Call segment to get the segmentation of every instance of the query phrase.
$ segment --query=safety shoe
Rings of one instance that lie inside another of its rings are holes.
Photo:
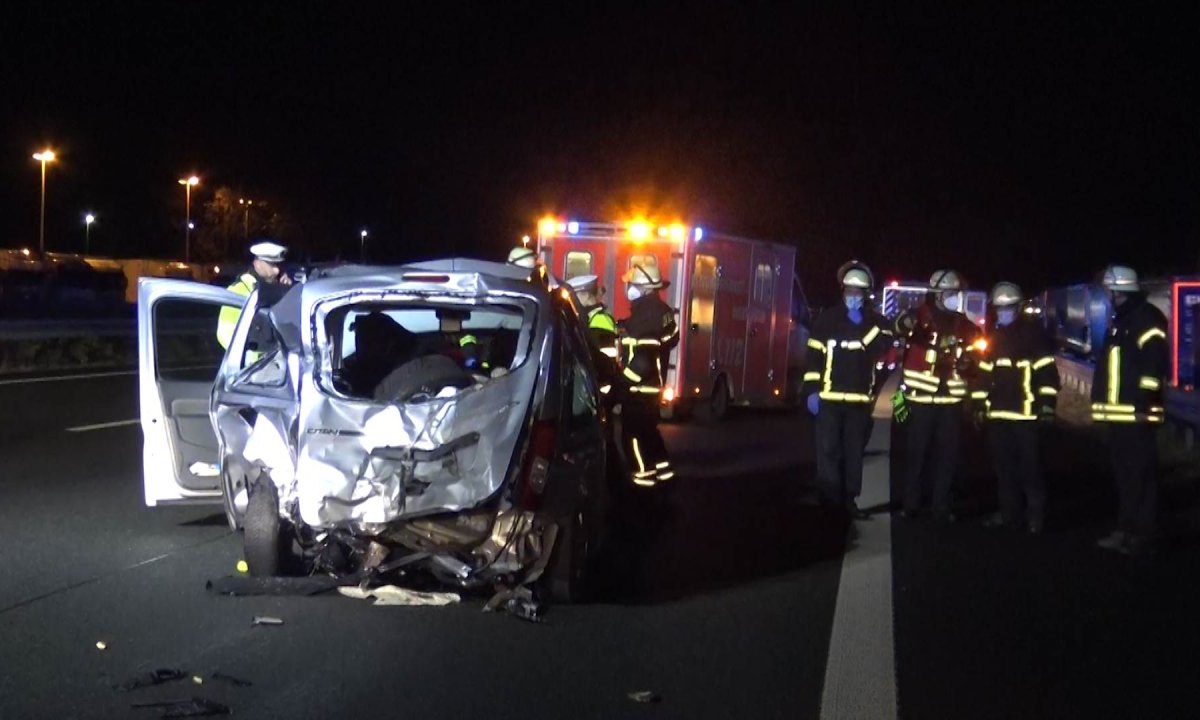
[[[1112,533],[1108,536],[1097,541],[1096,545],[1101,548],[1107,550],[1112,550],[1121,551],[1128,540],[1128,533],[1118,530]]]

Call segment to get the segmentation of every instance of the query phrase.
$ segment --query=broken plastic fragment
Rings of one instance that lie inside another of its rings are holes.
[[[219,475],[219,470],[216,464],[198,461],[191,464],[188,469],[191,475],[195,477],[215,477]]]
[[[236,565],[237,572],[244,574],[248,573],[249,570],[247,562],[243,559],[238,561]]]
[[[203,678],[200,676],[194,676],[193,675],[192,680],[194,684],[199,685],[203,684]]]
[[[102,651],[107,649],[107,644],[103,641],[98,641],[95,645],[97,649]]]
[[[283,625],[284,623],[282,619],[269,616],[255,616],[252,621],[252,626],[266,625],[275,626]]]
[[[219,671],[212,673],[210,677],[215,680],[219,680],[227,682],[237,687],[249,687],[253,685],[250,681],[235,677]]]
[[[179,680],[185,677],[186,673],[182,670],[166,668],[154,670],[135,677],[121,684],[116,688],[126,692],[148,687],[151,687]]]
[[[648,704],[661,702],[661,697],[652,691],[646,690],[635,691],[628,694],[628,697],[635,702]]]

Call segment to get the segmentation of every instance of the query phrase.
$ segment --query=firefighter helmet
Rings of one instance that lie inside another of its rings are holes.
[[[536,265],[536,252],[532,248],[521,246],[512,249],[509,253],[507,259],[508,264],[524,268],[533,269]]]
[[[581,275],[570,278],[566,281],[576,293],[590,293],[594,295],[598,295],[598,278],[594,275]]]
[[[937,270],[931,277],[929,283],[930,289],[934,291],[960,291],[964,289],[964,284],[960,275],[955,270]]]
[[[663,280],[657,264],[634,264],[622,277],[623,282],[640,287],[643,290],[656,290],[664,288],[670,283]]]
[[[990,300],[991,304],[998,307],[1005,307],[1017,305],[1023,301],[1023,294],[1019,286],[1011,282],[999,282],[992,290]]]
[[[873,276],[868,266],[856,260],[851,260],[840,267],[838,271],[839,284],[844,288],[853,288],[865,290],[869,290],[874,287]]]
[[[1116,292],[1140,292],[1140,284],[1136,271],[1129,267],[1117,265],[1110,265],[1104,271],[1102,283],[1105,288]]]

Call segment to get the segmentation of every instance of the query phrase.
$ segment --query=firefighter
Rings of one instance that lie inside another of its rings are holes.
[[[567,282],[573,289],[586,316],[588,334],[592,348],[602,394],[608,396],[618,373],[617,366],[618,350],[617,323],[601,300],[603,292],[598,283],[598,278],[593,275],[584,275],[571,278]]]
[[[630,315],[618,324],[622,377],[621,421],[623,446],[631,467],[635,484],[643,486],[653,486],[674,477],[665,445],[658,427],[660,399],[666,376],[666,367],[671,349],[678,343],[679,333],[673,310],[660,298],[658,291],[669,285],[662,278],[656,265],[635,265],[621,278],[627,285],[627,296],[631,303]]]
[[[285,258],[287,250],[284,246],[268,241],[261,241],[248,248],[253,257],[251,268],[240,276],[227,289],[246,298],[259,286],[287,286],[292,284],[291,278],[281,271],[281,265]],[[219,314],[217,330],[217,339],[222,348],[227,348],[233,336],[241,312],[241,308],[223,307]]]
[[[986,527],[1026,527],[1031,534],[1040,534],[1044,527],[1046,491],[1039,465],[1038,420],[1053,420],[1059,383],[1053,345],[1037,323],[1020,310],[1023,298],[1020,288],[1011,282],[1000,282],[989,295],[995,318],[994,328],[988,339],[987,356],[978,361],[979,375],[971,398],[982,403],[997,485],[1000,511],[984,522]]]
[[[876,363],[886,344],[883,321],[867,301],[873,285],[873,277],[868,267],[854,260],[839,268],[838,279],[842,289],[844,306],[821,313],[814,324],[808,343],[806,372],[802,392],[809,410],[816,418],[817,470],[823,501],[844,509],[855,519],[868,519],[869,515],[857,507],[856,499],[861,491],[864,454],[876,392]]]
[[[903,502],[904,516],[912,519],[919,512],[926,481],[933,486],[933,511],[936,520],[951,523],[956,519],[951,511],[951,490],[957,466],[962,426],[962,404],[968,395],[967,376],[972,370],[975,351],[973,345],[979,331],[960,310],[959,305],[965,288],[961,277],[954,270],[939,270],[930,277],[930,291],[923,306],[897,317],[896,333],[908,341],[902,368],[901,389],[908,412],[904,494]]]
[[[1165,316],[1142,294],[1137,274],[1131,268],[1114,265],[1106,269],[1102,282],[1109,295],[1114,312],[1109,333],[1097,361],[1092,388],[1092,419],[1107,426],[1111,466],[1118,492],[1118,517],[1115,532],[1097,542],[1100,547],[1136,556],[1152,550],[1157,521],[1158,501],[1156,430],[1164,421],[1164,382],[1169,359]]]

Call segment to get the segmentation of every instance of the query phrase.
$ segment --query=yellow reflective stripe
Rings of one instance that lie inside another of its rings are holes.
[[[1132,413],[1136,411],[1135,405],[1129,404],[1106,403],[1093,403],[1091,408],[1095,411],[1125,413]]]
[[[846,402],[863,403],[870,402],[872,398],[868,395],[859,393],[847,393],[831,391],[823,391],[817,394],[821,400],[825,400],[837,402]]]
[[[1034,395],[1032,385],[1032,377],[1033,371],[1029,361],[1023,361],[1022,369],[1023,371],[1022,384],[1022,388],[1024,395],[1022,414],[1027,416],[1032,415],[1035,396]]]
[[[671,479],[675,476],[675,471],[669,471],[658,474],[658,481],[667,481]]]
[[[935,363],[937,359],[937,353],[934,349],[930,349],[926,351],[925,358],[926,363]]]
[[[1114,346],[1109,352],[1108,375],[1108,392],[1107,396],[1110,404],[1117,404],[1119,400],[1120,380],[1120,350],[1119,346]]]
[[[618,356],[618,352],[616,348],[609,346],[604,347],[600,348],[600,352],[604,355],[613,359],[616,359]]]
[[[1045,386],[1038,389],[1038,395],[1055,396],[1058,394],[1058,390],[1053,387]]]
[[[1045,356],[1033,363],[1033,368],[1037,370],[1047,366],[1055,363],[1055,358],[1052,356]]]
[[[1035,415],[998,410],[989,410],[986,416],[990,419],[1022,421],[1028,421],[1038,419]]]
[[[821,376],[820,372],[814,371],[809,371],[804,374],[803,379],[804,382],[816,382],[820,380]]]
[[[1132,414],[1113,414],[1093,413],[1091,418],[1095,421],[1106,422],[1137,422],[1138,418]]]
[[[646,394],[657,394],[661,391],[658,387],[641,385],[632,387],[631,390],[634,392]]]
[[[623,368],[623,375],[627,378],[636,383],[641,381],[642,377],[637,373],[633,371],[629,368]]]
[[[1008,358],[1000,358],[996,359],[994,363],[995,367],[1012,367],[1013,363],[1012,359]]]
[[[863,345],[870,345],[871,343],[881,332],[878,326],[875,326],[867,333],[861,341]]]
[[[860,350],[864,348],[864,345],[859,341],[855,340],[853,341],[841,341],[839,344],[841,348],[852,350]]]
[[[973,399],[978,400],[985,399],[989,396],[987,391],[973,391],[970,396]]]
[[[1139,387],[1143,389],[1155,391],[1161,389],[1161,382],[1157,378],[1145,376],[1139,379]]]
[[[632,447],[637,464],[639,469],[639,473],[644,475],[647,469],[640,452],[640,446],[637,437],[632,437]]]
[[[992,372],[994,368],[993,363],[988,361],[980,361],[978,364],[979,369],[988,372]]]
[[[1137,344],[1139,349],[1143,348],[1144,345],[1154,338],[1166,338],[1165,332],[1157,328],[1153,328],[1143,333],[1138,339]]]
[[[611,390],[612,386],[609,384],[599,386],[599,391],[603,394],[608,394]]]
[[[812,349],[817,350],[821,352],[825,352],[825,345],[819,341],[815,339],[810,337],[807,341],[807,345]]]
[[[832,382],[833,352],[835,341],[829,340],[827,344],[826,360],[823,379],[824,385],[823,390],[827,391],[831,390]]]

